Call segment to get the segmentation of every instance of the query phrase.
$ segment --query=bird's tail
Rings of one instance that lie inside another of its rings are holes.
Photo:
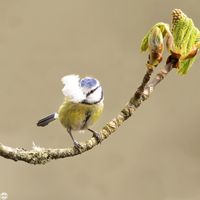
[[[37,122],[37,126],[42,126],[43,127],[47,125],[51,122],[58,118],[58,114],[56,113],[54,113],[42,119]]]

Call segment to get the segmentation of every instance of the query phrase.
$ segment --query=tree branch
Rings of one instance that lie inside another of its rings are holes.
[[[33,144],[33,148],[30,150],[26,150],[22,148],[14,148],[0,144],[0,156],[9,159],[16,161],[22,161],[26,162],[30,164],[44,164],[51,160],[56,159],[75,156],[87,151],[91,149],[97,145],[98,141],[93,137],[87,141],[80,143],[83,148],[79,151],[74,147],[72,147],[61,149],[44,148],[36,146],[37,145]],[[116,117],[109,122],[101,129],[100,134],[102,138],[102,141],[106,139],[122,125],[122,123],[132,116],[133,112],[141,105],[142,101],[147,100],[150,95],[153,91],[157,84],[159,84],[163,79],[171,70],[176,64],[172,58],[148,85],[148,83],[152,75],[153,69],[148,68],[140,86],[138,88],[134,95],[131,98],[128,103],[121,111]]]

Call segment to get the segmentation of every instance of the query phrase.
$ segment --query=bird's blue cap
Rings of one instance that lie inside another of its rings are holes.
[[[97,83],[96,79],[88,77],[81,79],[80,84],[81,87],[89,88],[93,88]]]

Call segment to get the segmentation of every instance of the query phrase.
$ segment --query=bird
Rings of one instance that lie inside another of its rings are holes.
[[[64,85],[62,92],[64,96],[64,100],[57,112],[55,112],[43,118],[37,122],[37,126],[44,127],[48,125],[51,122],[58,119],[64,127],[70,136],[73,142],[75,149],[76,147],[79,151],[82,147],[78,141],[72,136],[72,131],[79,131],[86,130],[90,131],[97,140],[97,142],[101,142],[102,139],[99,133],[90,128],[99,118],[103,111],[104,105],[103,100],[104,102],[104,96],[102,87],[97,79],[92,77],[86,77],[82,78],[78,75],[71,74],[64,76],[61,80]]]

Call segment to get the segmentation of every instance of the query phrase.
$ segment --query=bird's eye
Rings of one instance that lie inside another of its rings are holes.
[[[97,84],[97,81],[95,79],[91,78],[85,78],[80,81],[80,85],[81,87],[92,88]]]

